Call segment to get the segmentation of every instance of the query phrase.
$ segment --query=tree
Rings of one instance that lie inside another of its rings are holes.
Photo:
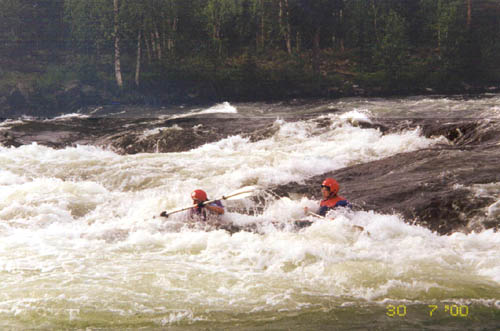
[[[20,1],[14,0],[0,0],[0,37],[2,41],[1,48],[2,46],[2,50],[12,49],[17,46],[18,42],[23,39],[22,33],[22,29],[23,21],[22,13],[25,7]]]
[[[64,23],[62,19],[63,5],[63,0],[43,1],[43,2],[32,0],[0,0],[0,39],[3,45],[0,44],[0,47],[6,50],[19,52],[25,54],[42,50],[51,49],[63,45],[64,35]]]
[[[330,27],[335,26],[335,19],[340,17],[339,12],[343,7],[343,1],[339,0],[319,0],[315,1],[301,0],[297,0],[295,8],[296,12],[295,16],[299,18],[297,23],[303,28],[304,34],[309,38],[311,38],[312,50],[312,65],[314,73],[319,73],[320,60],[319,57],[321,46],[321,39],[322,35],[327,35],[331,36],[334,34]],[[325,38],[328,40],[332,38]]]
[[[84,54],[97,60],[103,57],[109,49],[113,49],[113,64],[116,83],[121,88],[123,84],[120,47],[122,34],[121,30],[122,18],[120,17],[121,3],[119,0],[97,0],[93,1],[79,0],[66,0],[65,4],[66,20],[70,28],[73,44],[77,49],[84,50]]]
[[[472,17],[472,0],[466,0],[467,4],[467,19],[466,21],[467,29],[470,30]]]
[[[362,69],[370,71],[372,68],[372,53],[377,42],[376,38],[375,27],[373,23],[374,18],[372,3],[365,0],[354,0],[346,3],[344,18],[345,40],[345,46],[350,49],[354,50],[354,54],[357,54],[358,59],[357,59]]]
[[[444,66],[449,70],[453,70],[460,66],[461,56],[461,50],[463,46],[465,38],[464,28],[466,24],[462,24],[463,18],[460,12],[462,2],[455,0],[438,0],[437,17],[437,41],[440,58]]]
[[[110,45],[113,40],[113,3],[109,0],[97,0],[93,1],[79,0],[66,0],[64,5],[65,15],[65,21],[69,27],[70,33],[69,41],[71,49],[78,54],[83,54],[96,60],[100,58],[111,49]]]
[[[376,57],[378,61],[389,74],[391,79],[395,82],[399,80],[403,71],[409,55],[408,48],[408,41],[406,20],[393,10],[390,10],[385,20],[385,24],[382,36],[378,45],[376,53]]]
[[[286,47],[288,54],[291,55],[292,53],[292,36],[290,18],[290,11],[289,0],[279,0],[279,13],[280,31],[283,37]]]
[[[114,60],[115,76],[117,84],[121,89],[123,86],[123,82],[121,70],[120,42],[120,33],[119,28],[120,24],[119,13],[119,0],[113,0],[114,24],[114,50],[115,58]]]
[[[206,5],[203,11],[207,20],[207,28],[213,42],[218,55],[222,55],[223,40],[224,34],[223,36],[224,29],[226,24],[230,22],[232,17],[234,16],[237,11],[237,5],[234,0],[208,0]]]

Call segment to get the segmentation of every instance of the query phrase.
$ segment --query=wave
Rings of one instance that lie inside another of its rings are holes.
[[[469,305],[475,316],[491,316],[497,311],[500,283],[500,234],[492,229],[468,233],[457,232],[444,236],[409,221],[396,213],[384,213],[371,208],[333,211],[328,216],[335,220],[316,220],[304,215],[303,207],[318,208],[318,201],[299,192],[287,196],[275,196],[264,190],[253,198],[224,202],[227,209],[222,221],[241,226],[253,225],[258,231],[242,231],[235,233],[214,229],[210,231],[188,226],[185,214],[179,213],[168,219],[156,217],[161,211],[191,205],[190,192],[195,188],[204,188],[213,199],[246,185],[258,185],[264,188],[279,184],[299,185],[314,176],[414,151],[431,148],[439,144],[452,148],[443,137],[425,138],[419,128],[383,131],[369,125],[378,114],[373,108],[357,105],[346,112],[321,113],[307,119],[277,119],[257,140],[246,134],[233,134],[182,152],[121,155],[104,148],[79,145],[56,149],[36,144],[0,148],[0,265],[2,300],[0,304],[0,324],[7,328],[32,323],[78,328],[82,325],[107,325],[103,321],[118,321],[112,326],[205,326],[214,321],[235,323],[302,318],[302,313],[323,319],[354,310],[366,312],[376,321],[384,314],[384,303],[403,302],[409,306],[451,302]],[[498,181],[482,185],[462,185],[481,198],[491,199],[487,217],[497,218]],[[163,124],[161,129],[187,135],[187,127]],[[142,126],[139,133],[145,137],[155,137],[161,130]],[[313,225],[299,230],[290,225],[297,220],[309,220]],[[376,187],[393,184],[384,180],[386,173],[373,181]],[[436,185],[443,185],[450,168],[445,170]],[[229,104],[220,106],[230,114],[235,114]],[[414,167],[430,167],[424,160]],[[352,225],[362,226],[364,231],[356,231]],[[352,314],[342,318],[351,322]]]
[[[209,108],[201,110],[198,109],[192,110],[188,113],[170,116],[169,118],[172,119],[177,119],[181,118],[192,117],[200,115],[217,114],[238,114],[238,112],[237,108],[232,105],[228,102],[225,102],[218,104]]]

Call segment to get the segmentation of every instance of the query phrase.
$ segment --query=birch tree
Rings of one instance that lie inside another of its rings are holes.
[[[117,84],[121,89],[123,86],[123,82],[121,68],[120,44],[120,30],[119,25],[120,27],[119,6],[119,0],[113,0],[114,25],[114,56],[115,54],[114,60],[115,76]]]
[[[226,24],[231,21],[231,17],[236,13],[236,4],[234,0],[208,0],[206,5],[203,11],[206,17],[207,21],[207,28],[219,56],[222,55],[223,34],[223,29]]]
[[[293,54],[292,53],[292,35],[290,19],[290,11],[289,0],[279,0],[279,14],[280,30],[284,40],[286,49],[289,55]]]

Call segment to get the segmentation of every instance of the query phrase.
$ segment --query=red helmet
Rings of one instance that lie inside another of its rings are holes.
[[[201,190],[196,190],[191,193],[191,196],[193,200],[206,201],[207,199],[207,195],[205,191]]]
[[[337,194],[340,188],[338,183],[335,179],[331,178],[327,178],[323,181],[322,186],[325,186],[329,188],[331,193],[333,194]]]

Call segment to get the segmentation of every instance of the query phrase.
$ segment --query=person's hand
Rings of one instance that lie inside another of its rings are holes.
[[[168,215],[166,211],[164,211],[159,215],[162,217],[168,217]]]
[[[309,213],[309,209],[306,205],[306,207],[304,207],[304,211],[306,215],[307,214]]]
[[[200,209],[204,207],[204,203],[202,202],[201,202],[197,204],[197,208]]]

